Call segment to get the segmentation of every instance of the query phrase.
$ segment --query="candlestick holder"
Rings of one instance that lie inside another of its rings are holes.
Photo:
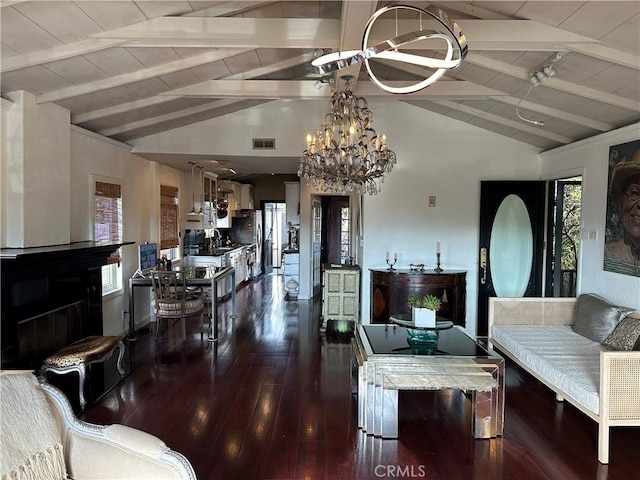
[[[440,252],[438,252],[436,253],[437,257],[437,265],[434,271],[438,273],[440,273],[444,270],[440,267]]]
[[[394,265],[396,264],[397,260],[398,259],[393,259],[395,260],[391,261],[388,259],[386,259],[386,262],[389,267],[388,270],[394,270]]]

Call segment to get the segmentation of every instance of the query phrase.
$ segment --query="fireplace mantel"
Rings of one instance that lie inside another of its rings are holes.
[[[89,241],[83,241],[60,245],[23,248],[0,248],[0,259],[2,266],[2,275],[4,280],[5,274],[11,274],[28,275],[34,272],[41,274],[51,269],[58,272],[62,269],[69,271],[79,268],[86,268],[105,265],[109,256],[123,245],[133,244],[135,242],[109,243]]]
[[[0,248],[2,304],[1,326],[2,332],[2,366],[14,368],[37,368],[42,358],[84,336],[102,334],[102,290],[101,267],[106,264],[110,255],[120,247],[135,242],[113,243],[87,241],[60,245],[24,248]]]

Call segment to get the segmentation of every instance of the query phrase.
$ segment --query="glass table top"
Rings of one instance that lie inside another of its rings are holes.
[[[412,348],[409,344],[407,328],[397,325],[390,324],[388,325],[365,325],[361,326],[371,349],[374,355],[387,355],[391,354],[406,355],[414,355]],[[428,354],[433,355],[484,357],[497,357],[496,353],[486,349],[466,333],[462,327],[458,326],[439,331],[435,347]]]

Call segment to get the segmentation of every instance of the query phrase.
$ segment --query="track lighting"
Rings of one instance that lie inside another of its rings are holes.
[[[562,58],[559,52],[552,57],[548,59],[540,66],[535,69],[529,74],[529,78],[530,82],[534,87],[539,85],[546,80],[556,75],[557,72],[553,65]]]
[[[530,72],[529,76],[530,86],[527,92],[524,96],[518,103],[516,106],[516,113],[519,119],[537,126],[543,126],[544,122],[526,118],[521,115],[519,111],[520,104],[524,101],[531,91],[533,87],[536,87],[548,79],[556,75],[557,72],[553,65],[562,58],[560,52],[556,52],[553,56],[545,60],[542,65]]]

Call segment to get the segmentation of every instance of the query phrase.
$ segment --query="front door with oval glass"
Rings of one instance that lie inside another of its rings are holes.
[[[478,314],[477,334],[481,336],[487,335],[487,318],[489,298],[493,296],[509,297],[542,296],[543,249],[544,245],[545,181],[482,181],[481,186],[479,255]]]

